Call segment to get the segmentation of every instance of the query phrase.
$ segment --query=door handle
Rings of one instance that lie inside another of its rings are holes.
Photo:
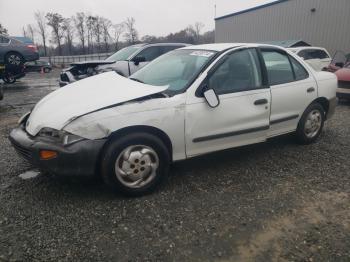
[[[311,87],[307,89],[307,93],[311,93],[315,91],[315,88],[313,87]]]
[[[254,103],[254,105],[263,105],[268,103],[268,100],[266,99],[258,99],[260,100],[256,100]]]

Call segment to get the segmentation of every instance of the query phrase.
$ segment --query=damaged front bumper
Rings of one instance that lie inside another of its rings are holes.
[[[9,138],[11,142],[18,154],[30,162],[34,166],[44,171],[55,174],[65,176],[91,176],[95,174],[98,166],[99,156],[106,139],[94,140],[83,140],[67,146],[60,145],[60,144],[43,141],[29,135],[24,129],[23,124],[13,130],[10,134]],[[42,150],[47,150],[56,152],[57,156],[51,159],[45,160],[41,159],[40,154]]]

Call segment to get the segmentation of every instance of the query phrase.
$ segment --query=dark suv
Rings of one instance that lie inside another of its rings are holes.
[[[123,48],[106,59],[102,61],[88,61],[72,63],[70,68],[64,69],[61,73],[59,82],[61,87],[73,82],[101,73],[109,71],[114,71],[123,76],[127,77],[134,73],[156,58],[170,51],[187,46],[189,44],[177,43],[159,43],[155,44],[138,44]]]

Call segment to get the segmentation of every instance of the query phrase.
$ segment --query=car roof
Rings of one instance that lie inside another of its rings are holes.
[[[142,46],[155,46],[153,45],[162,46],[185,46],[183,47],[188,46],[190,46],[190,44],[182,43],[148,43],[150,44],[145,44]]]
[[[187,46],[181,49],[201,50],[207,50],[216,51],[220,52],[225,50],[240,47],[273,47],[273,48],[285,50],[286,49],[279,46],[278,46],[266,44],[252,43],[220,43],[216,44],[207,44],[199,45]]]

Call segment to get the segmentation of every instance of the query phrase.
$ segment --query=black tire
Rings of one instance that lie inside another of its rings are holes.
[[[24,59],[22,55],[16,52],[10,52],[5,55],[5,64],[19,66],[24,64]]]
[[[325,118],[325,111],[323,107],[318,103],[313,103],[306,109],[301,118],[298,124],[296,135],[297,141],[301,144],[305,144],[305,145],[313,143],[316,141],[322,132],[324,126]],[[316,134],[316,130],[315,129],[315,134],[311,137],[306,135],[305,127],[309,114],[313,112],[319,112],[320,116],[320,126]]]
[[[169,151],[163,142],[155,136],[147,133],[134,133],[117,139],[110,141],[103,153],[101,159],[101,174],[104,181],[109,187],[127,196],[141,196],[153,192],[162,181],[167,177],[170,161]],[[142,187],[136,188],[129,187],[122,183],[115,173],[115,165],[119,156],[122,154],[125,149],[131,146],[135,146],[137,145],[143,145],[152,149],[157,154],[159,162],[158,168],[156,169],[155,176],[150,182]]]
[[[3,77],[3,81],[8,84],[12,84],[16,82],[16,78],[10,74],[8,73],[9,74],[5,74]]]

